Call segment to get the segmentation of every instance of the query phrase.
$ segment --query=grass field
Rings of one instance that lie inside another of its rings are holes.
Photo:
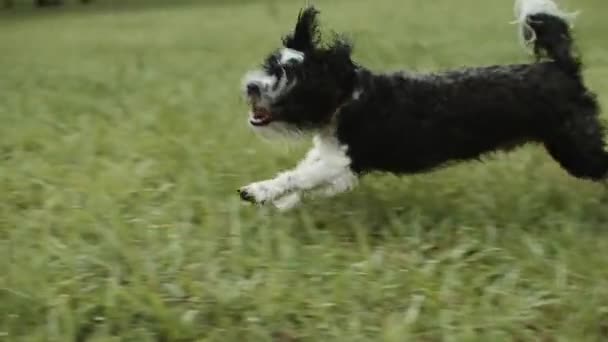
[[[212,1],[180,6],[106,6],[101,0],[92,6],[36,12],[22,8],[0,14],[0,338],[7,341],[582,341],[607,341],[608,333],[608,195],[602,187],[568,177],[539,147],[533,147],[416,177],[368,176],[357,190],[335,198],[315,201],[288,213],[243,205],[234,190],[295,164],[307,147],[306,142],[287,148],[262,142],[246,126],[246,106],[239,93],[240,76],[279,43],[280,35],[290,29],[301,2]],[[520,62],[529,58],[517,44],[510,1],[456,0],[318,0],[325,28],[347,32],[355,40],[357,61],[379,70],[406,68],[417,70],[444,69],[463,65]],[[607,1],[581,0],[570,6],[583,10],[576,29],[587,64],[586,77],[605,105],[608,100]]]

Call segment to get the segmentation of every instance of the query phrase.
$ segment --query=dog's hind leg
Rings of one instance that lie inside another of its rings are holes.
[[[605,149],[606,145],[603,137],[604,131],[596,115],[584,115],[582,116],[572,117],[561,125],[555,133],[545,139],[545,146],[552,157],[566,170],[573,176],[579,178],[597,181],[605,181],[608,176],[608,153]]]

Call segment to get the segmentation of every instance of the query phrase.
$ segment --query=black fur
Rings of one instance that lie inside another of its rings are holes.
[[[358,74],[360,98],[342,107],[337,118],[337,135],[339,140],[347,145],[353,169],[358,172],[384,170],[399,173],[409,173],[426,171],[451,161],[474,159],[486,152],[513,147],[528,142],[540,142],[545,144],[555,159],[575,176],[597,179],[603,177],[608,169],[608,155],[603,151],[602,130],[597,119],[598,107],[592,94],[588,93],[579,79],[572,77],[552,62],[534,64],[475,68],[430,75],[397,74],[377,75],[362,69]]]
[[[283,46],[306,53],[312,51],[316,47],[320,40],[320,36],[317,19],[319,12],[315,7],[309,7],[299,12],[296,25],[293,33],[283,38]]]
[[[285,47],[304,52],[306,57],[303,63],[280,65],[279,60],[279,51],[268,56],[262,68],[270,75],[276,76],[279,80],[284,77],[297,80],[297,84],[290,92],[288,96],[283,96],[273,103],[272,111],[276,120],[290,123],[299,130],[318,129],[325,125],[330,121],[338,107],[350,99],[356,79],[356,67],[351,59],[352,47],[343,37],[335,37],[328,45],[321,45],[316,16],[319,12],[311,6],[300,13],[294,32],[282,39]]]
[[[546,57],[553,60],[564,71],[572,74],[573,77],[580,77],[580,73],[581,63],[578,57],[574,55],[572,35],[570,31],[569,24],[562,19],[552,15],[540,13],[527,17],[526,21],[527,29],[524,36],[529,39],[535,36],[534,49],[535,54],[539,60]]]
[[[530,142],[542,143],[554,159],[573,176],[596,180],[604,179],[608,171],[608,155],[604,148],[603,130],[598,119],[599,107],[594,95],[583,84],[580,59],[574,54],[572,38],[568,24],[561,18],[548,14],[536,14],[527,18],[528,38],[534,37],[534,50],[539,60],[530,64],[469,68],[432,74],[397,73],[377,74],[355,64],[351,59],[351,46],[339,39],[324,47],[320,45],[315,8],[309,8],[300,13],[295,31],[284,39],[284,46],[305,52],[305,61],[300,64],[285,66],[286,74],[297,79],[297,84],[273,104],[271,110],[279,119],[299,130],[328,127],[330,121],[339,141],[345,145],[352,161],[351,168],[359,174],[377,170],[398,173],[424,172],[452,162],[474,159],[488,152],[515,147]],[[272,58],[267,63],[267,70],[271,70]]]

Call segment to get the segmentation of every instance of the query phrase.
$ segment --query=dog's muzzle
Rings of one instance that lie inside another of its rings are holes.
[[[260,103],[261,93],[262,91],[260,87],[257,83],[252,82],[246,85],[246,90],[251,106],[250,118],[249,121],[251,125],[258,127],[268,125],[272,120],[272,116],[271,111],[258,103]]]

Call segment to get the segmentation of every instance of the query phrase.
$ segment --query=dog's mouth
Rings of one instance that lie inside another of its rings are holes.
[[[250,123],[254,126],[265,126],[271,123],[272,121],[272,114],[268,109],[254,105],[252,107],[250,119]]]

